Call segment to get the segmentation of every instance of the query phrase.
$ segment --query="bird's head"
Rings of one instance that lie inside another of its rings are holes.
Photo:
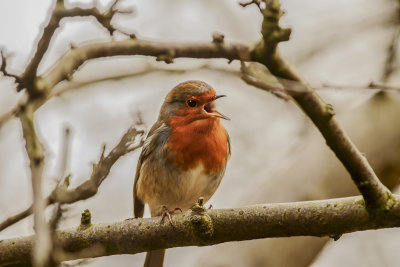
[[[219,120],[219,118],[228,120],[230,119],[218,111],[215,106],[215,100],[226,95],[217,95],[214,89],[209,85],[201,81],[187,81],[179,84],[168,93],[162,106],[160,112],[159,120],[165,121],[172,116],[173,117],[179,117],[182,123],[190,123],[199,120]]]

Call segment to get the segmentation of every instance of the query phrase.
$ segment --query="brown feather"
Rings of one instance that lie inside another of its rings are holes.
[[[140,174],[141,166],[143,162],[151,152],[150,150],[149,152],[149,145],[145,146],[147,147],[144,146],[138,160],[135,176],[133,188],[133,198],[134,204],[133,202],[134,210],[134,217],[136,218],[143,217],[144,209],[144,203],[138,198],[137,193],[137,183],[140,176]],[[159,121],[157,121],[152,127],[149,132],[146,138],[146,140],[152,137],[152,136],[157,128],[158,129],[163,123]]]
[[[189,209],[201,196],[206,201],[214,194],[225,172],[226,164],[231,152],[230,139],[219,118],[213,102],[216,98],[215,90],[205,83],[200,81],[188,81],[178,85],[168,93],[163,104],[157,121],[150,130],[143,146],[137,165],[133,189],[134,213],[135,218],[142,217],[145,203],[149,204],[151,217],[162,215],[163,205],[170,209],[180,208],[184,211]],[[163,266],[165,250],[161,249],[147,252],[144,267],[159,267]],[[197,105],[189,107],[187,103],[188,99],[196,101]]]

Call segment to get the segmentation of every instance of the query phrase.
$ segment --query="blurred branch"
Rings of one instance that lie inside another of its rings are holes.
[[[64,126],[63,129],[63,135],[60,150],[59,168],[58,177],[65,177],[66,174],[69,156],[70,145],[71,131],[69,127],[70,126]]]
[[[390,211],[386,212],[381,211],[373,216],[366,210],[363,200],[361,196],[336,199],[300,202],[267,204],[231,209],[208,210],[196,204],[189,212],[172,216],[173,224],[167,223],[160,223],[161,217],[149,218],[129,219],[121,222],[83,225],[70,229],[57,232],[58,242],[67,254],[60,261],[82,258],[122,254],[133,254],[156,249],[184,246],[200,246],[211,245],[225,242],[274,237],[303,236],[328,236],[337,240],[343,234],[358,231],[400,226],[400,196],[395,195],[396,203]],[[29,262],[29,254],[32,248],[33,236],[2,240],[0,244],[0,265],[4,266],[10,263],[22,263]],[[97,245],[104,249],[89,249]]]
[[[26,99],[24,96],[19,99],[18,103],[7,112],[3,114],[0,115],[0,130],[4,124],[13,117],[17,115],[21,108],[22,107],[26,105]]]
[[[34,216],[34,226],[36,234],[34,239],[35,241],[35,245],[32,256],[33,258],[33,265],[38,267],[45,266],[50,266],[51,258],[52,241],[50,235],[49,227],[47,224],[45,216],[45,202],[42,195],[42,179],[44,164],[44,150],[42,145],[40,142],[35,130],[34,121],[34,107],[30,102],[18,113],[22,126],[23,134],[26,144],[26,151],[29,159],[33,193],[33,202],[32,209]]]
[[[115,75],[105,76],[100,77],[100,78],[83,81],[70,81],[69,83],[58,86],[50,93],[49,98],[58,96],[69,90],[76,90],[88,85],[102,82],[106,81],[119,80],[127,78],[131,78],[154,72],[164,72],[172,74],[178,74],[187,72],[192,71],[205,69],[214,71],[219,72],[223,72],[224,75],[240,76],[240,72],[235,69],[231,69],[220,67],[212,66],[207,63],[191,68],[185,67],[178,69],[172,69],[164,67],[155,66],[151,64],[144,64],[144,68],[139,71],[129,72]],[[0,123],[0,129],[1,127],[1,121]]]
[[[136,72],[130,72],[113,76],[107,76],[96,79],[84,81],[71,81],[67,83],[53,89],[46,98],[42,100],[41,104],[44,104],[45,102],[53,97],[61,96],[65,91],[75,90],[87,85],[110,80],[117,80],[132,77],[139,76],[147,73],[154,72],[163,71],[173,73],[179,73],[196,70],[203,69],[207,69],[216,71],[220,71],[232,74],[240,77],[240,71],[211,65],[209,63],[205,63],[197,67],[192,68],[172,69],[164,67],[156,66],[151,64],[147,64],[144,69]],[[9,111],[5,113],[0,115],[0,128],[9,120],[16,115],[21,107],[24,106],[28,95],[23,95],[18,103]],[[39,102],[39,99],[35,100]]]
[[[38,67],[43,58],[44,55],[48,50],[50,42],[56,30],[59,26],[62,19],[67,17],[86,16],[94,16],[98,22],[111,33],[115,31],[111,23],[113,16],[118,13],[129,13],[132,11],[119,11],[115,7],[119,0],[117,0],[109,7],[105,13],[101,13],[96,7],[87,9],[81,8],[66,9],[63,0],[58,0],[54,8],[50,7],[51,15],[48,23],[44,29],[41,37],[37,45],[35,53],[28,65],[20,80],[17,90],[21,90],[26,88],[31,97],[36,97],[44,94],[48,94],[48,91],[42,91],[43,88],[37,86],[35,82]],[[46,88],[49,90],[52,88]]]
[[[397,26],[397,27],[394,33],[391,41],[387,49],[385,64],[384,63],[384,68],[381,80],[383,83],[387,82],[392,74],[395,70],[396,69],[397,57],[398,42],[400,37],[400,26]]]
[[[46,197],[45,204],[47,206],[55,203],[64,204],[69,204],[92,197],[96,194],[101,184],[106,178],[115,162],[121,157],[130,152],[133,151],[142,146],[144,139],[143,141],[144,130],[138,130],[132,125],[122,137],[118,144],[105,156],[104,155],[105,145],[103,148],[99,161],[93,165],[93,169],[90,178],[82,183],[74,189],[68,189],[69,181],[69,176],[67,176],[63,183],[57,185],[47,198]],[[0,231],[32,214],[32,206],[27,209],[15,215],[8,218],[0,223]],[[139,142],[136,138],[140,138]]]
[[[317,90],[324,89],[344,89],[342,90],[351,89],[358,89],[363,90],[368,89],[390,91],[400,91],[400,86],[393,86],[383,83],[371,82],[366,85],[362,86],[363,85],[340,85],[328,83],[323,83],[320,87],[316,86],[313,87]]]
[[[370,211],[377,209],[389,210],[396,204],[391,193],[380,181],[365,157],[353,143],[341,127],[335,117],[334,111],[332,106],[326,103],[297,71],[278,51],[277,46],[280,42],[289,40],[290,29],[284,29],[280,27],[279,20],[283,13],[281,10],[279,0],[272,0],[270,1],[265,1],[266,6],[262,11],[264,18],[261,31],[263,36],[262,40],[257,44],[252,54],[253,59],[265,65],[273,75],[275,75],[286,89],[288,93],[313,122],[325,139],[328,145],[345,167],[350,174],[354,182],[363,196]],[[297,84],[293,87],[293,83]]]
[[[60,265],[60,261],[56,255],[62,254],[63,250],[58,243],[58,241],[56,231],[60,222],[62,218],[63,212],[63,208],[61,204],[57,203],[55,206],[51,217],[49,223],[50,230],[53,246],[51,250],[50,266],[58,267]]]

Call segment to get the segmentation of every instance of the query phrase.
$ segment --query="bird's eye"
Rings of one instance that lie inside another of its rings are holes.
[[[188,106],[193,107],[195,107],[197,104],[198,103],[194,100],[188,100],[187,102]]]

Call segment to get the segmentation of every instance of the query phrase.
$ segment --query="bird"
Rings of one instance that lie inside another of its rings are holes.
[[[147,202],[152,217],[160,216],[172,209],[178,209],[184,212],[192,207],[194,203],[198,201],[200,197],[204,198],[204,202],[208,201],[217,189],[225,172],[227,162],[231,155],[230,138],[220,119],[230,120],[229,118],[218,111],[214,101],[226,95],[217,95],[213,87],[202,81],[190,80],[181,83],[174,87],[167,95],[161,107],[158,118],[150,130],[145,140],[138,160],[133,188],[134,218],[143,217],[144,206]],[[144,267],[162,267],[164,261],[165,249],[147,251]]]

